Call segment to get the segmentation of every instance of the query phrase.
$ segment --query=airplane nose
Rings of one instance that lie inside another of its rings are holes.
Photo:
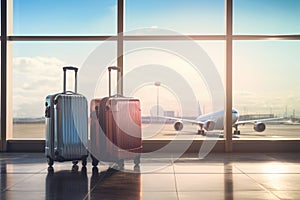
[[[239,114],[237,113],[233,113],[232,119],[233,117],[233,121],[237,121],[239,117]]]

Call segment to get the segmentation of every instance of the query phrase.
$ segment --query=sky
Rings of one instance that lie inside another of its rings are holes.
[[[13,7],[14,10],[13,15],[13,33],[16,35],[81,35],[112,34],[116,32],[116,0],[84,0],[39,0],[13,0]]]
[[[300,14],[299,12],[300,8],[300,1],[294,0],[233,0],[234,11],[233,15],[234,19],[234,33],[237,34],[299,34],[300,30],[300,24],[299,20]]]
[[[299,93],[300,86],[298,78],[300,71],[300,58],[296,52],[300,52],[300,42],[296,41],[235,41],[233,51],[233,67],[234,75],[233,86],[234,92],[233,105],[243,114],[273,113],[282,116],[287,109],[290,116],[295,109],[296,115],[300,116]],[[46,95],[61,91],[62,87],[62,65],[68,65],[83,66],[89,57],[103,42],[13,42],[13,117],[43,117],[43,102]],[[116,35],[116,0],[72,0],[72,4],[67,0],[14,0],[13,9],[13,35]],[[180,34],[224,34],[224,0],[212,0],[208,1],[200,0],[160,0],[126,0],[125,7],[125,34],[136,34],[140,32],[134,30],[143,28],[162,29],[171,30]],[[300,34],[300,1],[290,0],[234,0],[233,24],[234,34]],[[144,64],[163,65],[170,67],[181,73],[190,85],[205,112],[214,111],[212,104],[212,95],[204,77],[194,75],[191,63],[179,56],[161,51],[141,50],[133,53],[127,52],[125,59],[125,72],[130,72],[140,65]],[[213,63],[223,82],[225,75],[225,43],[221,41],[200,41],[196,43],[205,51]],[[179,102],[174,92],[165,87],[161,87],[160,104],[167,110],[175,110],[178,115],[182,110],[182,106],[190,106],[183,115],[196,116],[197,112],[194,104]],[[140,87],[129,94],[142,98],[143,115],[149,115],[151,109],[156,103],[156,87],[150,84]],[[107,74],[102,74],[97,83],[105,87],[96,95],[103,96],[107,95]],[[112,50],[108,53],[116,58],[116,51]],[[141,32],[145,34],[157,34],[157,30],[152,32]],[[113,47],[115,42],[109,42]],[[112,59],[110,63],[112,64],[116,61]]]

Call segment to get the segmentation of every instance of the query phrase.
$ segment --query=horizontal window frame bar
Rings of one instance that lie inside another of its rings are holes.
[[[300,40],[300,35],[233,35],[232,38],[232,40]]]
[[[96,41],[113,40],[117,41],[118,37],[119,36],[8,36],[8,40],[11,41]],[[133,41],[138,40],[192,40],[226,40],[225,35],[173,35],[175,36],[169,35],[153,35],[149,36],[145,35],[131,36],[127,35],[129,36],[124,35],[126,36],[122,36],[124,41],[125,40]]]
[[[152,40],[226,40],[226,36],[224,35],[148,35],[150,36],[144,35],[146,36],[140,35],[136,35],[138,36],[123,36],[124,40],[133,41]]]
[[[117,38],[117,36],[8,36],[8,41],[103,41],[111,39]]]
[[[124,41],[140,41],[147,40],[145,41],[152,40],[208,40],[225,40],[229,39],[236,40],[300,40],[300,35],[234,35],[230,36],[222,35],[169,35],[145,35],[129,36],[124,35],[126,36],[122,36]],[[108,40],[117,41],[118,36],[8,36],[7,39],[9,41],[103,41]]]

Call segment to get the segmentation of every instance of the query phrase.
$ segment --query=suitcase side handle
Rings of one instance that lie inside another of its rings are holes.
[[[122,73],[121,72],[121,68],[117,66],[110,66],[108,67],[109,75],[109,97],[111,97],[111,70],[117,70],[118,74]],[[118,92],[119,90],[119,83],[117,83],[117,92],[116,96],[119,96]]]
[[[63,93],[67,93],[66,88],[66,71],[69,70],[74,70],[75,72],[75,85],[74,92],[76,95],[77,91],[77,76],[78,68],[76,67],[70,66],[66,66],[64,67],[63,68],[64,75],[63,84]]]

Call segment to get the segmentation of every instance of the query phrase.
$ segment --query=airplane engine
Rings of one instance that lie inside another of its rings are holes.
[[[176,121],[174,124],[174,129],[177,131],[181,131],[183,128],[183,123],[180,121]]]
[[[208,131],[214,130],[215,124],[215,122],[213,121],[208,121],[210,120],[206,121],[205,122],[203,126],[204,129]]]
[[[260,122],[256,122],[254,125],[254,130],[258,132],[263,132],[265,130],[266,126],[264,123]]]

